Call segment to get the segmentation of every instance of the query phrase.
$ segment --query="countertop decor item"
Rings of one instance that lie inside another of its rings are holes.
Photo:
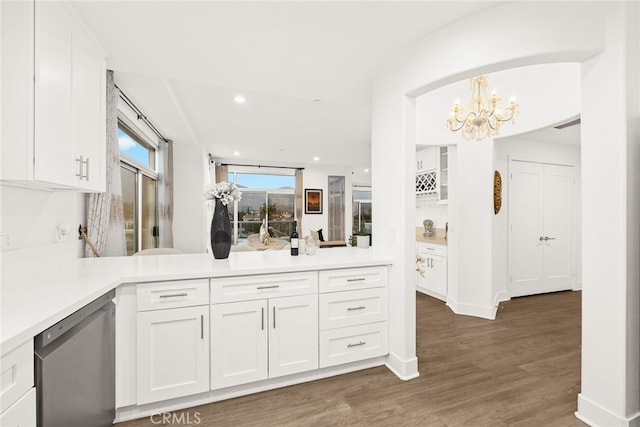
[[[423,236],[425,237],[429,237],[433,236],[434,232],[433,225],[433,221],[429,219],[425,219],[423,222],[424,231]]]
[[[237,188],[235,184],[228,182],[220,182],[207,188],[203,196],[204,200],[215,200],[215,206],[212,218],[210,233],[211,247],[215,259],[224,259],[228,258],[231,246],[231,225],[227,205],[241,199],[241,193]]]

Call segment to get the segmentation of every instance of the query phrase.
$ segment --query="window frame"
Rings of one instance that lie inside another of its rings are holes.
[[[134,253],[138,252],[141,248],[142,242],[142,200],[143,176],[150,178],[155,182],[154,191],[155,205],[154,220],[156,228],[159,224],[158,200],[159,194],[159,184],[157,168],[159,159],[158,154],[158,145],[150,140],[140,128],[131,122],[120,110],[117,115],[118,121],[118,128],[122,127],[126,129],[127,133],[134,134],[135,140],[153,150],[155,170],[127,156],[119,151],[120,167],[135,173],[135,226]],[[159,235],[154,236],[154,247],[158,248],[159,242]]]

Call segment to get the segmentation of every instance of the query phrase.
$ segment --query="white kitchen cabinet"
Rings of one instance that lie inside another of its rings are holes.
[[[209,391],[209,306],[200,306],[138,312],[137,317],[137,404],[143,404]]]
[[[435,170],[437,162],[436,155],[436,147],[429,147],[416,151],[416,173],[420,174],[421,173]]]
[[[441,245],[418,242],[418,253],[424,261],[423,264],[424,272],[417,272],[417,290],[423,293],[445,301],[447,296],[447,264],[446,247]]]
[[[34,351],[33,338],[5,354],[0,359],[0,426],[36,426],[36,412],[34,380]]]
[[[0,426],[23,427],[32,427],[36,425],[37,416],[36,409],[36,391],[35,387],[31,387],[28,392],[6,410],[0,414]]]
[[[211,305],[211,389],[217,389],[267,379],[268,375],[268,313],[267,300],[254,300],[231,303]]]
[[[319,343],[319,366],[323,368],[388,355],[388,268],[384,266],[353,268],[320,271],[320,288],[319,311],[320,326]]]
[[[137,403],[142,404],[200,393],[209,390],[209,330],[208,279],[146,283],[137,285],[136,347]]]
[[[269,356],[269,377],[272,378],[310,370],[318,368],[318,295],[305,295],[270,299],[269,303]]]
[[[102,51],[61,2],[2,2],[2,61],[3,65],[2,122],[2,165],[0,179],[16,184],[54,189],[76,189],[82,191],[105,191],[105,129],[106,65]]]
[[[317,295],[308,295],[273,298],[266,300],[255,300],[211,305],[211,388],[216,389],[317,369],[318,365],[318,312]]]

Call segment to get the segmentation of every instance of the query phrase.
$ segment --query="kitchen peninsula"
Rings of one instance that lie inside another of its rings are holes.
[[[45,259],[35,268],[27,259],[11,254],[3,259],[1,333],[2,357],[26,346],[32,349],[34,336],[112,289],[116,289],[116,421],[138,418],[162,411],[178,409],[385,364],[388,351],[388,271],[391,262],[389,255],[374,248],[334,248],[318,251],[316,255],[292,257],[285,251],[273,251],[232,253],[228,260],[215,260],[208,254],[165,255],[90,259]]]

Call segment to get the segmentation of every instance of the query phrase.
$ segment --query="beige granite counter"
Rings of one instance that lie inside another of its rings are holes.
[[[416,227],[416,241],[419,242],[432,243],[436,244],[447,245],[446,233],[445,229],[441,228],[435,228],[434,230],[435,232],[433,236],[429,237],[424,237],[423,235],[424,231],[424,227]]]

